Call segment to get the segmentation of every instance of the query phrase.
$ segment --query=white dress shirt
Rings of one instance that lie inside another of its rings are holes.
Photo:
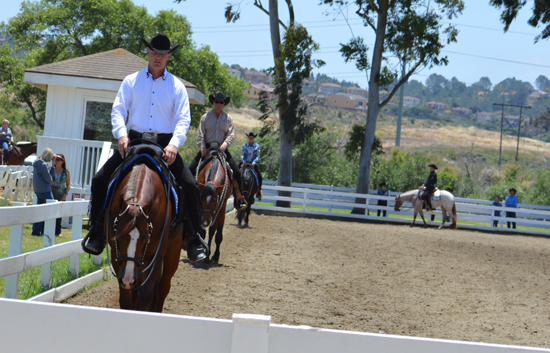
[[[132,129],[142,133],[146,132],[153,133],[169,133],[174,134],[169,143],[178,149],[186,140],[186,134],[189,128],[191,119],[188,95],[183,83],[165,70],[161,77],[154,79],[147,68],[127,76],[122,82],[113,105],[111,117],[113,126],[112,133],[116,139],[128,135],[128,129]],[[125,122],[129,112],[129,116],[127,126]]]

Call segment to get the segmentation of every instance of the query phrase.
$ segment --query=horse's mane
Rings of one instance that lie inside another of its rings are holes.
[[[137,202],[138,194],[141,190],[141,187],[145,184],[144,181],[147,168],[145,165],[141,164],[133,168],[129,176],[129,180],[125,187],[124,200],[132,202]],[[130,215],[133,217],[136,217],[140,214],[138,209],[138,207],[131,208],[131,212],[134,212]]]

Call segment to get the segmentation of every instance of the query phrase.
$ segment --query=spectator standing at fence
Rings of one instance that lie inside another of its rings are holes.
[[[509,191],[510,195],[505,198],[505,207],[516,208],[518,203],[518,199],[515,195],[516,193],[516,189],[512,188]],[[506,212],[506,217],[512,218],[516,218],[516,213],[514,212]],[[510,228],[510,223],[512,223],[513,229],[516,229],[516,222],[507,222],[507,227]]]
[[[50,169],[50,174],[52,178],[51,188],[54,199],[61,201],[66,201],[67,196],[70,189],[70,173],[66,167],[66,163],[65,158],[63,154],[56,154],[53,159],[53,165]],[[56,227],[55,234],[56,236],[60,235],[61,231],[61,218],[56,218]]]
[[[387,190],[387,186],[385,182],[383,182],[379,184],[380,189],[378,190],[377,195],[382,196],[389,196],[389,190]],[[388,202],[387,200],[381,200],[379,199],[377,204],[380,206],[387,206]],[[387,217],[387,212],[386,210],[380,210],[380,208],[377,212],[377,216],[379,217],[381,213],[381,211],[383,212],[383,217]]]
[[[502,207],[502,202],[501,204],[499,196],[495,196],[495,200],[492,205],[498,207]],[[496,217],[500,217],[501,215],[501,211],[495,210],[494,212],[494,216]],[[498,227],[498,220],[494,220],[493,223],[493,227]]]
[[[2,123],[2,127],[0,129],[0,148],[2,149],[3,153],[4,163],[8,164],[7,163],[7,157],[9,149],[9,144],[13,144],[13,135],[11,130],[9,127],[9,121],[5,118]]]
[[[37,198],[37,203],[38,205],[46,203],[46,199],[54,199],[51,188],[52,179],[48,169],[47,163],[51,162],[54,155],[51,149],[45,148],[41,153],[37,159],[33,163],[33,184],[34,192]],[[33,223],[32,231],[31,235],[38,236],[43,235],[44,227],[44,222]]]

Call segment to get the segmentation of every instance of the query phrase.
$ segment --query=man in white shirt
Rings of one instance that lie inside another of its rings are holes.
[[[198,187],[191,173],[178,153],[178,149],[186,140],[186,135],[191,121],[188,95],[184,84],[165,69],[172,52],[180,45],[170,47],[170,41],[166,35],[157,33],[149,43],[142,39],[147,48],[148,67],[126,77],[119,89],[112,110],[113,135],[118,139],[119,153],[115,153],[93,177],[91,188],[92,194],[90,216],[90,231],[82,242],[83,250],[94,255],[102,253],[105,243],[105,237],[103,229],[103,207],[107,193],[109,180],[113,172],[123,161],[123,156],[128,150],[129,141],[141,138],[155,140],[164,150],[164,158],[176,180],[185,193],[184,201],[189,223],[184,226],[184,239],[187,245],[187,253],[190,261],[199,261],[206,258],[206,250],[199,239],[201,202]],[[128,116],[127,126],[125,123]]]

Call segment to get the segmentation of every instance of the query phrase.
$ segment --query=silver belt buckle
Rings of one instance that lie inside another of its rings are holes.
[[[157,142],[158,138],[158,134],[156,133],[142,133],[142,139],[148,140],[150,141]]]

